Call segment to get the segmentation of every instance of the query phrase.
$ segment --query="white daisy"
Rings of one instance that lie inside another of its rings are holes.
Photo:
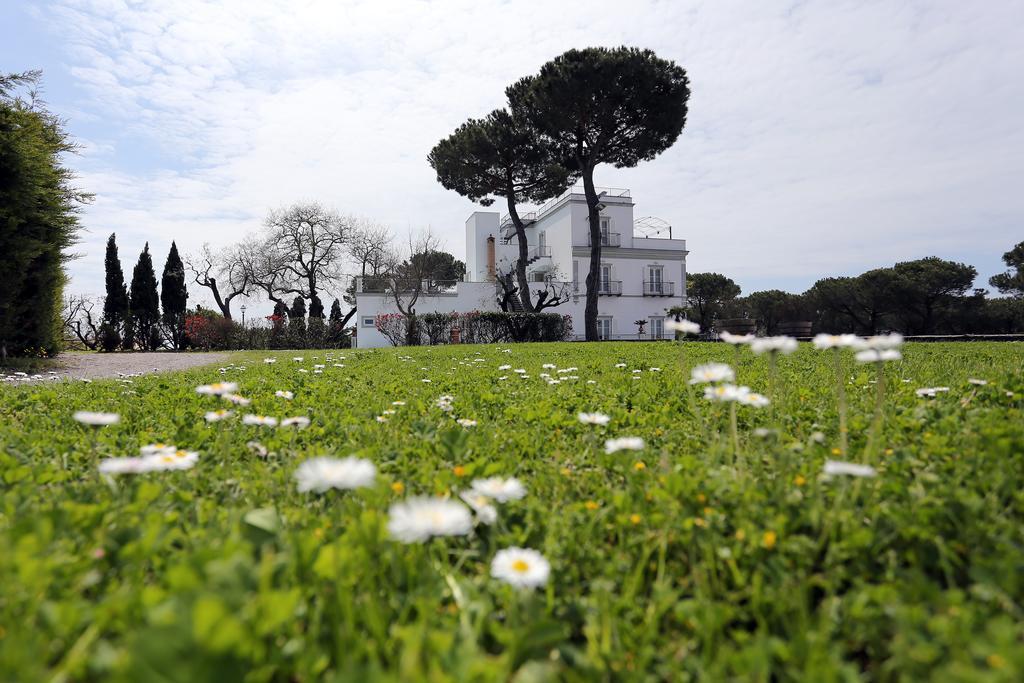
[[[512,369],[512,366],[507,364],[503,364],[498,367],[499,372],[500,371],[504,371]]]
[[[988,381],[983,379],[969,378],[968,381],[970,384],[978,386],[984,386],[988,384]]]
[[[221,382],[208,385],[203,385],[196,387],[195,391],[200,394],[207,395],[214,395],[221,396],[226,394],[230,394],[237,391],[238,387],[237,383],[229,382]]]
[[[273,364],[277,362],[277,358],[265,358],[264,357],[263,362],[267,364]]]
[[[828,460],[824,463],[823,473],[828,476],[841,475],[846,475],[858,477],[872,477],[876,475],[876,470],[869,466],[840,461]]]
[[[863,349],[871,349],[881,351],[895,349],[902,345],[904,340],[902,335],[898,333],[893,333],[885,335],[877,335],[858,340],[856,347]]]
[[[159,454],[173,453],[178,450],[176,446],[162,443],[155,443],[142,446],[139,448],[141,456],[147,456]]]
[[[766,352],[771,353],[779,353],[783,355],[787,355],[795,352],[798,348],[798,343],[796,339],[786,336],[776,336],[770,337],[756,338],[750,342],[750,348],[754,353],[759,355]]]
[[[875,362],[897,361],[903,359],[900,351],[893,349],[879,349],[869,348],[855,353],[855,360],[862,363]]]
[[[233,415],[233,411],[223,410],[219,410],[215,411],[210,411],[205,413],[204,417],[207,422],[211,423],[227,419]]]
[[[78,411],[73,414],[73,419],[80,423],[92,426],[106,426],[116,424],[120,422],[120,416],[115,413],[96,412],[84,411]]]
[[[701,332],[701,328],[698,323],[683,319],[684,320],[665,320],[664,325],[665,329],[673,332],[685,335],[696,335]]]
[[[388,531],[393,538],[404,543],[424,542],[435,536],[461,536],[469,534],[472,529],[472,519],[469,509],[465,506],[449,499],[417,497],[392,505],[389,510]]]
[[[471,507],[480,522],[489,525],[493,524],[497,519],[497,510],[490,502],[489,498],[472,490],[460,492],[460,497],[465,503]]]
[[[637,451],[643,449],[645,444],[643,439],[639,437],[618,437],[620,438],[610,439],[605,441],[605,453],[610,454],[623,450],[632,450]]]
[[[758,393],[748,391],[746,392],[741,392],[736,400],[739,404],[757,408],[767,407],[770,403],[770,400],[765,396]]]
[[[814,338],[812,342],[816,349],[844,348],[855,347],[860,343],[860,338],[853,334],[841,334],[837,335],[827,334],[817,334]]]
[[[705,399],[713,401],[722,402],[738,401],[742,395],[750,391],[745,387],[740,387],[730,384],[720,384],[718,385],[705,387],[704,394]]]
[[[376,475],[376,466],[370,461],[350,456],[340,459],[325,457],[312,458],[301,463],[294,474],[299,493],[312,491],[322,493],[330,489],[348,490],[372,486]]]
[[[468,428],[477,426],[477,421],[475,420],[465,418],[461,418],[456,421],[461,427]]]
[[[147,456],[144,458],[147,471],[183,470],[192,468],[198,460],[199,453],[193,451],[177,450],[177,451]]]
[[[485,496],[502,503],[523,498],[526,494],[526,490],[523,484],[516,478],[503,479],[498,477],[483,479],[477,479],[471,482],[471,491],[477,494]]]
[[[745,334],[741,335],[737,334],[733,334],[727,331],[723,331],[719,333],[719,338],[724,342],[733,345],[740,345],[750,343],[756,336],[752,334]]]
[[[497,552],[491,564],[491,575],[495,578],[505,582],[517,588],[537,588],[545,586],[550,576],[550,564],[543,555],[536,551],[528,548],[510,547]]]
[[[283,428],[294,427],[298,429],[302,429],[310,425],[310,418],[303,416],[296,416],[282,419],[279,426]]]
[[[275,392],[275,396],[287,400],[292,400],[294,397],[294,393],[290,391],[279,390]]]
[[[735,374],[733,370],[729,365],[721,363],[708,363],[694,367],[691,372],[691,384],[730,382],[735,379]]]
[[[225,400],[235,405],[246,406],[250,404],[251,400],[240,395],[236,394],[223,394],[222,397]]]
[[[242,420],[243,424],[247,425],[264,426],[273,427],[277,426],[277,421],[275,417],[256,415],[252,414],[248,414],[243,416]]]
[[[597,412],[588,413],[582,412],[576,416],[581,423],[586,424],[602,426],[608,424],[610,420],[610,416]]]

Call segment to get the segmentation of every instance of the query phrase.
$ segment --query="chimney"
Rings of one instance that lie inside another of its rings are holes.
[[[487,239],[487,274],[486,278],[489,283],[495,281],[496,273],[495,237],[491,234]]]

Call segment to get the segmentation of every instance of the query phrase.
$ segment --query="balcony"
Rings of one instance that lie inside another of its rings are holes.
[[[621,236],[619,233],[605,232],[601,232],[601,247],[621,247]],[[588,233],[588,246],[592,246],[592,239]]]
[[[601,296],[622,296],[622,281],[601,280],[598,284],[598,294]]]
[[[656,297],[661,296],[669,297],[674,296],[674,283],[661,281],[645,281],[643,284],[643,295]]]

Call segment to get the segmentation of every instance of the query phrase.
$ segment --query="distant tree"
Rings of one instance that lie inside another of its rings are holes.
[[[406,270],[424,275],[424,279],[428,280],[433,283],[444,282],[461,281],[465,275],[466,267],[462,261],[458,260],[450,253],[437,250],[412,254],[408,263],[401,266]]]
[[[975,267],[966,264],[943,260],[937,257],[927,257],[919,260],[897,263],[892,270],[895,276],[895,307],[904,332],[912,334],[933,334],[941,314],[954,304],[956,299],[964,296],[977,276]]]
[[[719,273],[693,273],[688,276],[686,285],[687,301],[691,314],[691,318],[700,324],[703,329],[710,329],[722,310],[723,305],[739,296],[741,289],[733,280]]]
[[[277,301],[275,304],[273,311],[273,316],[277,317],[281,319],[287,319],[289,314],[289,310],[287,306],[283,302]]]
[[[517,208],[519,202],[540,203],[561,193],[578,177],[578,173],[571,173],[558,157],[557,148],[535,129],[525,116],[514,116],[504,109],[497,109],[483,119],[471,119],[462,125],[451,135],[437,144],[429,154],[428,161],[437,173],[438,180],[443,186],[485,206],[491,205],[496,197],[504,198],[517,239],[518,257],[513,268],[520,300],[525,311],[538,311],[531,297],[526,271],[529,255],[527,234]]]
[[[542,66],[537,75],[522,79],[507,88],[506,93],[513,116],[524,119],[540,132],[545,144],[553,148],[555,157],[565,160],[571,170],[581,176],[587,201],[591,248],[589,268],[586,278],[585,335],[588,341],[599,340],[597,321],[601,252],[600,209],[601,197],[594,185],[594,169],[603,162],[620,168],[636,166],[640,161],[652,159],[673,145],[685,126],[689,85],[685,70],[673,62],[659,58],[650,50],[621,47],[570,50]]]
[[[851,332],[871,335],[879,333],[885,326],[885,322],[896,308],[896,275],[892,268],[877,268],[855,277],[837,277],[818,280],[804,295],[817,312],[817,326],[819,330],[830,333]]]
[[[177,249],[176,244],[173,240],[163,271],[161,281],[161,300],[163,312],[162,319],[168,330],[174,349],[182,348],[185,340],[184,327],[184,319],[187,306],[188,293],[185,278],[184,266]]]
[[[4,267],[0,275],[0,361],[10,354],[40,353],[53,354],[59,351],[63,338],[60,315],[65,278],[64,265],[71,257],[67,250],[77,241],[79,207],[92,196],[73,187],[74,173],[63,163],[66,156],[77,151],[77,146],[66,133],[64,121],[46,109],[34,95],[42,76],[37,70],[18,74],[0,75],[0,253]],[[22,88],[28,88],[25,96],[18,94]]]
[[[801,321],[809,317],[804,313],[803,299],[801,295],[791,293],[780,290],[755,291],[746,297],[745,303],[751,317],[755,318],[758,322],[759,329],[768,335],[777,335],[779,323]]]
[[[130,309],[135,338],[140,347],[151,350],[158,348],[161,340],[157,324],[160,320],[159,298],[155,274],[147,242],[134,268],[130,289]]]
[[[324,319],[324,307],[319,297],[315,295],[310,299],[309,318]]]
[[[289,317],[291,320],[302,319],[306,318],[306,307],[305,300],[300,296],[296,296],[293,301],[291,308],[289,312]]]
[[[1024,298],[1024,240],[1014,246],[1011,250],[1003,254],[1003,260],[1010,270],[992,277],[989,281],[990,285],[997,288],[1001,293]]]
[[[129,299],[114,233],[107,240],[105,259],[105,275],[106,295],[104,301],[102,323],[103,349],[111,352],[123,343],[131,349],[131,332]],[[129,339],[125,340],[126,333]]]
[[[76,341],[89,350],[97,350],[101,341],[102,318],[95,312],[96,301],[89,297],[77,295],[64,296],[61,315],[65,334]]]
[[[187,257],[186,264],[195,283],[210,290],[215,302],[224,318],[232,320],[231,302],[237,297],[247,295],[251,286],[250,275],[240,246],[236,245],[216,252],[212,251],[209,244],[204,244],[199,254]]]

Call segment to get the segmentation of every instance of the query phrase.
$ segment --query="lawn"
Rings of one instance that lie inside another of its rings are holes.
[[[553,344],[242,354],[229,366],[126,379],[1,388],[0,397],[0,679],[6,681],[544,681],[549,680],[1020,681],[1024,670],[1024,349],[1017,343],[909,344],[902,361],[886,363],[881,436],[868,445],[877,392],[875,364],[858,365],[850,351],[839,351],[849,408],[850,451],[840,452],[833,353],[807,346],[779,359],[774,377],[766,357],[710,343]],[[526,496],[492,503],[497,519],[473,513],[469,534],[400,541],[391,507],[415,496],[459,498],[477,478],[516,477]],[[773,397],[770,407],[737,406],[734,443],[729,406],[687,389],[690,366],[709,360],[736,364],[738,382]],[[300,491],[295,476],[301,463],[318,456],[366,458],[377,468],[372,485],[351,490]],[[98,463],[162,441],[200,454],[191,469],[101,476]],[[492,574],[492,560],[509,546],[536,549],[550,564],[550,576],[535,587],[515,587]],[[231,381],[252,404],[239,407],[195,387]],[[310,418],[307,428],[242,424],[245,414]],[[829,458],[871,466],[876,476],[823,475]],[[101,428],[78,424],[71,415],[80,410],[118,413],[121,422]],[[643,449],[606,453],[606,439],[642,437]],[[605,413],[607,425],[583,423],[579,412]],[[225,407],[235,415],[209,424],[203,414]],[[917,388],[949,387],[920,397]]]

